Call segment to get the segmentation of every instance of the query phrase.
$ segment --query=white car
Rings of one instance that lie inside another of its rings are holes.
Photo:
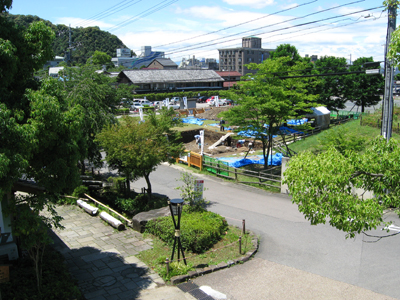
[[[218,98],[218,104],[219,106],[223,106],[227,105],[227,103],[226,99],[222,99]],[[214,99],[209,102],[210,104],[210,106],[216,106],[216,99]]]
[[[131,106],[131,110],[135,111],[139,109],[140,108],[144,108],[143,104],[142,106],[141,103],[137,102],[134,102]]]
[[[170,103],[174,104],[178,104],[180,102],[180,98],[178,97],[174,97],[170,99]]]

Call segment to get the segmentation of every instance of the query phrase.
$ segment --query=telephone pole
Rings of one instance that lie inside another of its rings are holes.
[[[389,46],[392,34],[396,27],[396,14],[397,6],[389,5],[388,10],[388,23],[386,44],[385,51],[385,77],[384,96],[383,103],[382,118],[381,135],[388,141],[390,140],[392,132],[393,112],[394,101],[393,100],[393,76],[394,72],[393,67],[393,60],[389,60],[388,57]]]

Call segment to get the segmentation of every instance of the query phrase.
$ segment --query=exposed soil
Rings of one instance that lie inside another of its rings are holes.
[[[217,126],[214,130],[205,129],[204,146],[204,153],[211,155],[215,157],[228,156],[236,154],[238,155],[245,155],[249,149],[247,144],[254,141],[251,139],[246,138],[242,147],[236,147],[236,140],[232,139],[231,146],[227,146],[227,142],[212,149],[207,148],[212,145],[229,132],[221,132]],[[200,153],[199,147],[196,143],[194,136],[199,133],[199,130],[189,130],[191,131],[182,132],[183,140],[186,150],[195,152]],[[222,119],[217,116],[220,112],[230,109],[231,106],[225,106],[221,107],[216,107],[207,110],[203,113],[195,116],[199,118],[204,118],[210,120],[214,120],[218,122]],[[262,149],[259,143],[256,143],[254,149],[257,150]],[[228,122],[225,127],[229,126]]]

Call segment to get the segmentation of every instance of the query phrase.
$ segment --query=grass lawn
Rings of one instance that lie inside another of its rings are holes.
[[[139,259],[143,261],[148,266],[157,272],[163,279],[168,281],[171,277],[184,274],[197,268],[204,268],[212,265],[216,265],[222,262],[227,262],[234,259],[242,257],[244,254],[252,249],[252,240],[253,236],[246,234],[242,239],[242,254],[239,253],[239,249],[238,240],[242,233],[241,229],[231,226],[230,225],[226,233],[219,242],[206,252],[199,254],[185,251],[187,266],[184,265],[183,261],[178,264],[177,262],[177,253],[175,249],[174,263],[170,263],[170,271],[168,275],[166,273],[166,258],[171,258],[172,251],[172,247],[163,242],[162,240],[155,236],[147,234],[147,237],[153,238],[153,249],[144,251],[137,255]]]
[[[365,137],[367,140],[371,140],[375,138],[380,135],[381,131],[377,128],[368,126],[360,126],[360,120],[354,120],[338,126],[347,130],[350,131],[359,136]],[[331,130],[335,130],[336,126],[317,134],[297,142],[296,142],[289,145],[289,148],[297,152],[298,153],[303,151],[315,149],[319,146],[320,142],[319,140]],[[400,135],[396,133],[392,133],[392,137],[397,140],[400,140]]]

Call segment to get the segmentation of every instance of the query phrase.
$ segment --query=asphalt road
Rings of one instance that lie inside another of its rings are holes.
[[[379,239],[360,235],[353,239],[346,239],[345,234],[327,225],[311,226],[298,211],[287,195],[273,194],[249,187],[228,183],[214,177],[202,176],[205,180],[205,185],[207,189],[203,194],[211,203],[208,209],[227,217],[229,224],[240,226],[242,218],[246,220],[246,228],[253,231],[260,237],[261,243],[256,259],[262,264],[272,263],[283,266],[280,270],[287,267],[307,274],[318,275],[332,283],[339,282],[366,289],[381,294],[400,299],[399,271],[400,257],[397,252],[400,244],[400,235],[387,238]],[[179,181],[181,168],[160,165],[150,176],[153,192],[164,194],[172,198],[179,197],[179,191],[174,188],[180,185]],[[132,183],[132,187],[139,191],[146,186],[145,180],[141,179]],[[250,278],[238,278],[245,281],[256,290],[256,286],[260,289],[258,281]],[[384,217],[400,225],[400,219],[394,213],[389,213]],[[233,289],[227,285],[233,281],[222,280],[227,286],[219,285],[218,289],[224,289],[229,293]],[[371,297],[362,294],[355,294],[353,298],[343,297],[347,299],[356,299],[363,297],[372,299],[377,298],[373,293]],[[368,234],[387,235],[383,230],[377,230]],[[210,274],[203,277],[210,276],[210,283],[216,282]],[[231,268],[233,273],[227,276],[235,275],[235,268]],[[261,269],[253,274],[260,276]],[[396,233],[392,231],[388,234]]]

